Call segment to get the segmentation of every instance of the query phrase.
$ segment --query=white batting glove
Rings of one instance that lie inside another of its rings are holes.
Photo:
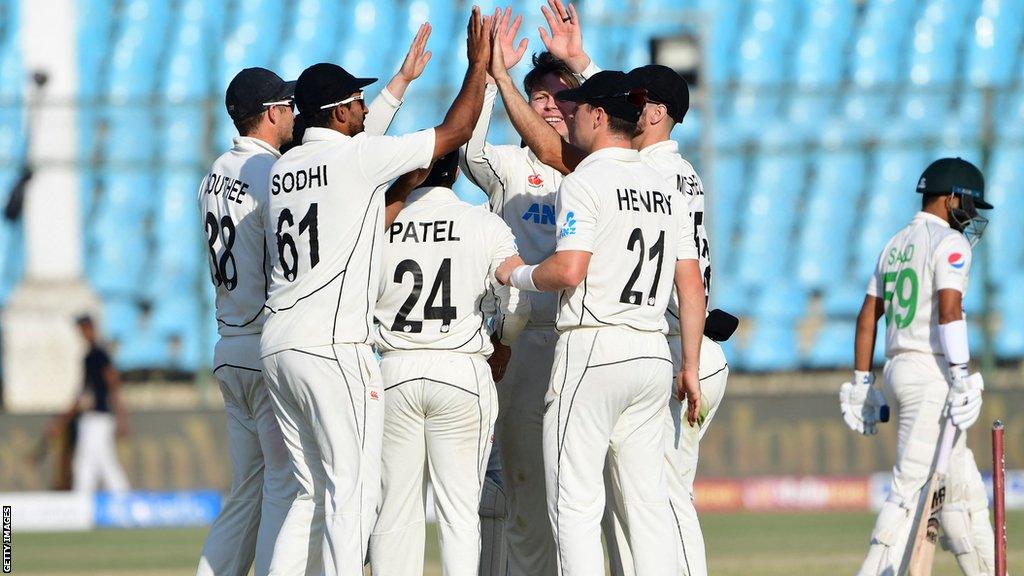
[[[967,364],[958,364],[950,366],[950,375],[951,387],[947,402],[949,417],[958,429],[965,430],[975,423],[980,416],[982,403],[982,393],[984,389],[983,379],[981,373],[968,374]]]
[[[887,422],[889,418],[889,409],[884,394],[877,388],[873,386],[875,379],[873,373],[867,372],[855,371],[853,382],[847,382],[842,385],[840,391],[840,407],[843,418],[848,427],[857,432],[866,435],[873,435],[877,433],[877,423],[882,422]]]

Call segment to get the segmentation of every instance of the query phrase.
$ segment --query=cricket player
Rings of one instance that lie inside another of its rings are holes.
[[[485,208],[459,201],[451,189],[458,175],[459,151],[452,152],[439,159],[420,186],[412,192],[399,215],[385,233],[379,295],[376,308],[376,340],[380,351],[385,405],[381,510],[370,541],[370,565],[375,576],[417,576],[423,573],[425,517],[424,500],[427,477],[433,485],[443,572],[450,576],[477,576],[481,549],[479,506],[498,407],[496,393],[486,359],[493,349],[482,302],[497,290],[503,314],[508,314],[511,295],[493,276],[498,266],[508,259],[514,265],[522,264],[509,226]],[[422,173],[411,176],[422,180]]]
[[[702,345],[700,366],[701,404],[698,426],[692,427],[682,422],[680,403],[673,398],[667,423],[666,462],[670,469],[669,485],[672,511],[679,538],[678,557],[683,574],[697,576],[707,574],[705,547],[700,526],[693,503],[693,483],[697,466],[699,442],[708,428],[723,398],[728,374],[728,365],[719,342],[727,340],[736,328],[736,318],[720,310],[714,310],[708,317]],[[678,152],[678,144],[671,140],[671,131],[683,118],[689,107],[689,92],[684,79],[665,66],[649,65],[633,70],[628,76],[632,85],[647,91],[647,99],[632,144],[645,162],[661,174],[669,187],[683,193],[693,217],[694,243],[698,251],[706,295],[710,294],[712,276],[708,235],[704,220],[705,208],[703,184],[693,168]],[[509,45],[503,42],[492,56],[492,70],[513,124],[536,156],[563,174],[567,174],[577,166],[585,155],[571,141],[559,138],[520,103],[510,78],[493,65]],[[575,74],[590,76],[599,71],[583,48],[581,25],[574,7],[570,4],[567,10],[559,0],[549,0],[548,7],[541,8],[551,32],[541,31],[545,46],[567,64]],[[613,575],[632,574],[628,545],[612,514],[604,523]],[[678,328],[678,304],[673,296],[668,308],[669,342],[676,373],[681,367],[681,350]]]
[[[867,293],[857,321],[854,381],[841,386],[840,405],[845,422],[855,431],[868,435],[875,434],[885,396],[874,384],[872,361],[878,318],[886,317],[886,363],[884,369],[884,391],[899,407],[897,458],[890,495],[883,505],[872,532],[870,548],[859,574],[866,576],[901,574],[909,559],[908,544],[924,486],[931,475],[941,431],[948,417],[959,430],[950,457],[945,489],[945,502],[938,514],[944,547],[953,552],[964,574],[971,576],[994,574],[994,536],[989,520],[986,490],[963,432],[980,417],[983,382],[980,374],[969,374],[968,331],[962,308],[972,260],[972,249],[988,221],[977,210],[993,208],[984,198],[984,182],[980,170],[961,158],[943,158],[926,167],[916,189],[922,196],[922,210],[886,244],[867,287]]]
[[[277,536],[298,488],[264,382],[259,354],[260,336],[266,316],[265,304],[270,260],[264,242],[264,221],[269,194],[268,185],[271,166],[281,154],[277,151],[290,144],[294,133],[293,102],[294,82],[285,82],[268,69],[252,68],[241,71],[230,83],[226,95],[226,107],[240,134],[229,151],[216,160],[199,191],[200,212],[209,247],[211,274],[216,290],[218,328],[221,338],[215,349],[215,372],[225,401],[232,468],[232,491],[207,537],[198,574],[247,574],[255,554],[256,576],[267,575]],[[431,55],[424,49],[431,29],[425,24],[419,30],[399,71],[371,105],[367,131],[382,135],[390,123],[409,84],[420,75]],[[299,554],[296,565],[306,562],[308,537],[299,536],[296,541],[281,540],[281,554]],[[309,570],[319,574],[320,559],[318,552]]]
[[[286,82],[273,72],[262,68],[247,68],[238,73],[228,85],[225,101],[227,110],[239,133],[231,149],[216,159],[198,190],[199,213],[207,241],[211,276],[216,292],[216,314],[220,338],[214,350],[214,373],[224,399],[232,477],[231,491],[205,540],[197,575],[247,575],[255,557],[255,574],[266,576],[277,535],[297,490],[282,436],[274,415],[262,376],[259,354],[260,335],[266,318],[264,307],[268,273],[263,224],[268,195],[267,179],[280,147],[292,139],[294,82]]]
[[[633,91],[624,72],[598,72],[577,88],[556,93],[558,99],[578,103],[570,122],[571,140],[588,154],[575,171],[563,180],[557,195],[558,240],[555,253],[539,265],[499,268],[498,278],[524,291],[559,291],[558,339],[544,420],[544,453],[549,515],[557,544],[561,574],[600,574],[605,570],[599,528],[605,505],[604,469],[607,456],[611,472],[611,492],[630,543],[637,575],[676,574],[676,543],[664,471],[664,423],[672,390],[672,358],[665,337],[668,330],[665,315],[674,278],[680,295],[684,358],[679,391],[687,399],[687,421],[696,422],[699,404],[698,366],[705,298],[688,206],[675,189],[667,189],[663,178],[641,160],[631,143],[644,102],[641,92]]]
[[[264,226],[273,264],[267,304],[270,313],[263,330],[261,349],[264,373],[274,408],[300,487],[282,530],[310,537],[312,523],[324,521],[322,553],[324,574],[351,576],[360,575],[379,498],[382,431],[384,413],[382,380],[372,350],[372,321],[384,228],[384,189],[392,178],[423,167],[468,141],[481,108],[486,64],[489,57],[490,22],[474,7],[468,28],[468,70],[463,86],[440,126],[400,137],[366,135],[363,88],[376,81],[372,78],[357,78],[339,66],[320,62],[304,70],[296,83],[295,100],[307,126],[302,143],[275,162],[269,179],[270,199]],[[301,573],[290,554],[274,552],[271,574]]]

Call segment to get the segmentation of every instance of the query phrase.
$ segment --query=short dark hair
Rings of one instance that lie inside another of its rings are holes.
[[[940,194],[926,193],[922,195],[922,209],[926,208],[933,203],[937,201],[945,196],[945,194]]]
[[[610,131],[627,136],[631,138],[635,135],[637,127],[637,123],[622,119],[614,116],[608,115],[608,124]]]
[[[256,131],[262,118],[262,112],[242,119],[233,121],[234,125],[241,136],[248,136]]]
[[[544,76],[553,73],[563,80],[571,88],[579,87],[579,81],[565,62],[549,52],[545,51],[540,53],[533,53],[532,60],[533,68],[527,73],[523,81],[523,87],[528,96],[534,92],[541,89],[541,83]]]
[[[423,187],[442,187],[451,188],[458,176],[459,150],[458,148],[435,161],[429,173],[420,186]]]
[[[318,109],[314,111],[308,111],[300,116],[305,117],[305,127],[314,127],[325,128],[329,126],[330,120],[333,114],[334,110],[333,108],[328,108],[326,109]]]

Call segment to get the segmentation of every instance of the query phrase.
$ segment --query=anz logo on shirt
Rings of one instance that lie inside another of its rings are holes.
[[[554,205],[547,204],[533,203],[522,216],[522,220],[531,221],[536,224],[549,225],[555,226],[556,222],[555,209]]]
[[[569,211],[566,216],[566,223],[562,227],[560,231],[559,237],[564,238],[576,234],[576,219],[573,211]]]

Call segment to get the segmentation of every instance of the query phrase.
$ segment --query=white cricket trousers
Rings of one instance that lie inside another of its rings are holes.
[[[214,373],[223,396],[228,434],[228,446],[231,469],[231,489],[206,538],[196,576],[246,576],[255,559],[255,576],[266,576],[275,542],[298,487],[291,468],[282,435],[274,414],[262,373],[259,355],[260,334],[222,337],[216,345],[214,355]]]
[[[945,423],[944,408],[949,389],[945,357],[922,353],[901,353],[887,362],[884,370],[885,392],[890,402],[895,401],[899,414],[897,455],[890,495],[882,507],[873,530],[868,554],[859,572],[861,576],[896,576],[902,563],[909,561],[906,551],[916,515],[923,497],[921,492],[931,474],[941,432]],[[992,575],[994,563],[994,537],[989,519],[987,494],[971,450],[967,448],[965,435],[960,432],[950,457],[946,480],[946,497],[939,519],[944,537],[952,539],[952,548],[963,572],[969,576]]]
[[[560,569],[563,576],[592,576],[605,573],[601,541],[601,522],[605,506],[604,468],[607,456],[615,508],[631,551],[637,576],[675,576],[677,567],[675,529],[671,514],[665,475],[664,431],[672,385],[672,362],[665,336],[656,332],[640,332],[625,327],[613,326],[598,328],[577,328],[559,336],[544,420],[544,452],[549,514],[557,545]]]
[[[381,509],[370,543],[370,564],[374,576],[422,576],[424,569],[425,495],[428,478],[433,487],[443,575],[449,576],[478,576],[481,547],[479,507],[497,412],[496,394],[489,367],[483,355],[423,350],[385,353],[380,365],[385,387],[385,406]]]
[[[275,547],[269,573],[276,576],[317,575],[322,571],[326,576],[361,576],[370,533],[375,521],[380,492],[380,467],[384,396],[379,367],[369,346],[361,343],[332,345],[280,351],[263,358],[264,373],[276,415],[299,487],[297,498],[293,501]]]
[[[509,508],[505,531],[508,559],[508,576],[557,576],[557,554],[548,513],[544,471],[543,436],[545,398],[550,382],[557,333],[552,326],[530,326],[522,331],[513,344],[511,358],[505,375],[497,385],[500,408],[496,431],[500,454],[502,475]]]
[[[110,492],[123,492],[129,490],[129,483],[117,456],[116,433],[116,421],[114,415],[108,412],[89,411],[81,414],[78,421],[78,433],[73,460],[73,491],[94,492],[102,486]]]
[[[700,355],[699,374],[701,389],[701,404],[697,428],[687,424],[683,407],[674,393],[670,398],[668,416],[665,421],[665,457],[668,491],[677,544],[678,573],[683,576],[707,576],[708,572],[704,539],[694,504],[694,484],[699,454],[699,444],[716,414],[725,393],[729,370],[721,344],[703,336]],[[612,576],[633,576],[632,555],[613,509],[607,506],[603,525],[606,534],[615,533],[615,538],[607,543]],[[667,338],[673,360],[673,374],[677,376],[682,364],[681,337],[674,335]]]

